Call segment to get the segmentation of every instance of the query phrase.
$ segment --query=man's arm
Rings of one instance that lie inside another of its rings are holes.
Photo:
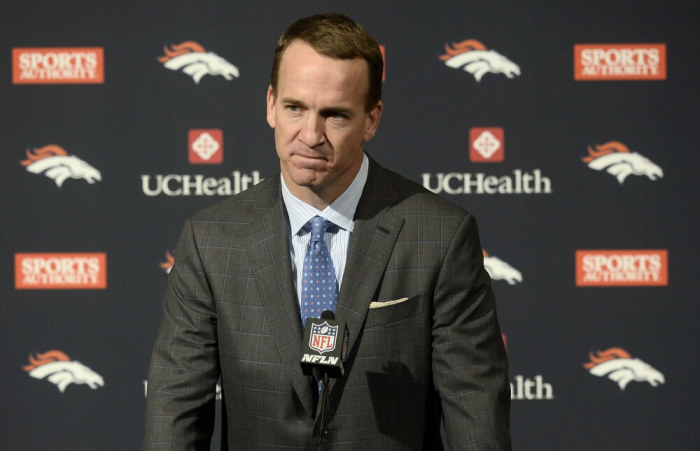
[[[440,397],[448,443],[451,449],[487,449],[510,450],[509,422],[510,394],[507,372],[507,359],[497,319],[495,301],[487,272],[483,269],[483,258],[475,219],[471,215],[467,215],[457,229],[444,257],[434,295],[433,360],[434,383]]]
[[[148,381],[147,405],[144,450],[170,449],[176,444],[178,449],[209,449],[214,425],[215,399],[215,386],[219,376],[217,348],[216,316],[213,296],[195,239],[192,222],[187,220],[175,251],[175,263],[170,274],[164,300],[164,314],[152,355]]]

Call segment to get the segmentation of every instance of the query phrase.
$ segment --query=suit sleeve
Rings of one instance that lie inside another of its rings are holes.
[[[510,391],[507,373],[507,358],[497,319],[495,302],[489,276],[483,266],[483,256],[474,216],[467,215],[458,227],[445,253],[434,293],[433,358],[433,373],[434,383],[440,398],[449,449],[510,450],[509,416],[510,404]]]
[[[216,315],[212,293],[193,230],[192,222],[188,220],[182,232],[175,251],[175,263],[169,276],[167,289],[164,298],[164,313],[152,354],[148,382],[144,450],[171,449],[209,449],[214,425],[215,405],[215,389],[219,374],[216,323]]]

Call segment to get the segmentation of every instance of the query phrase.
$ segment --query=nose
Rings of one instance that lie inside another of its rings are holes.
[[[311,148],[317,147],[325,142],[324,127],[324,123],[323,118],[318,115],[312,114],[308,114],[303,123],[299,135],[299,139],[302,143]]]

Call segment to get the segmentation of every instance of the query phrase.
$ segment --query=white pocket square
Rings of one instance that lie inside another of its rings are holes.
[[[389,301],[381,302],[371,302],[369,308],[373,309],[391,306],[405,301],[409,299],[408,297],[398,299]]]

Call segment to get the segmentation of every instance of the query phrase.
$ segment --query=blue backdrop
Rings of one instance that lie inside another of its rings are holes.
[[[691,449],[697,441],[697,349],[698,163],[698,4],[694,2],[585,1],[535,2],[499,1],[274,2],[265,0],[252,3],[216,1],[86,2],[2,2],[0,10],[0,142],[2,148],[0,250],[0,405],[4,406],[0,432],[3,449],[138,449],[143,432],[144,380],[159,319],[169,260],[185,217],[278,171],[272,132],[265,121],[265,97],[274,46],[283,29],[297,18],[323,11],[344,11],[375,35],[385,52],[384,114],[378,133],[365,149],[380,162],[465,207],[478,217],[511,365],[513,442],[516,449]]]

